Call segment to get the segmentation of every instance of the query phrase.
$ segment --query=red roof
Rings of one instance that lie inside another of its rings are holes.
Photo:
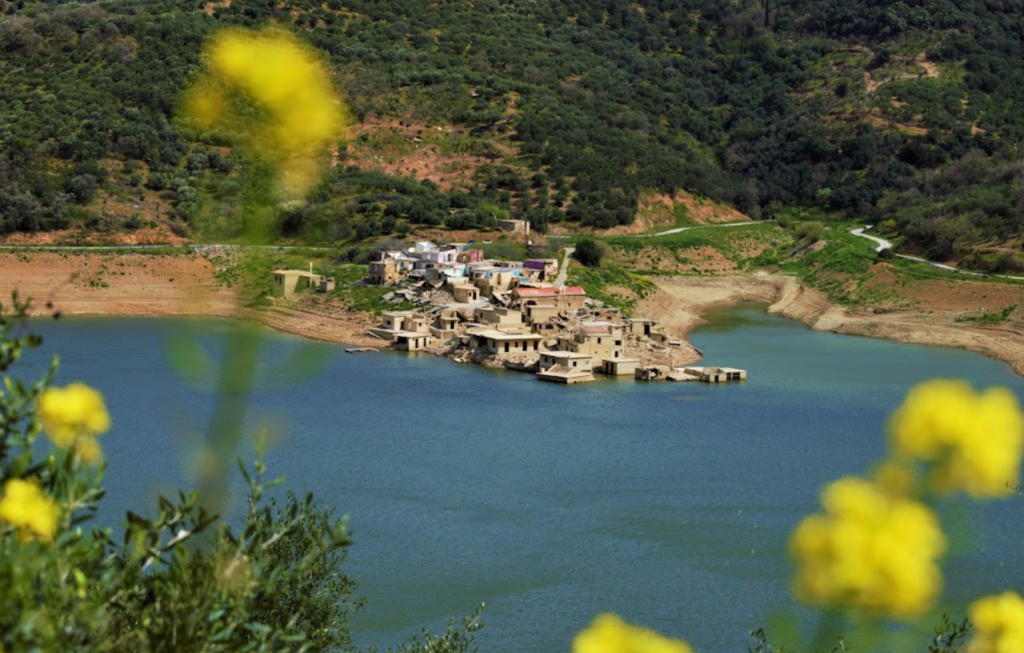
[[[586,294],[582,287],[574,286],[561,286],[563,287],[541,288],[532,288],[520,287],[515,290],[520,297],[549,297],[566,295],[567,296],[585,296]]]

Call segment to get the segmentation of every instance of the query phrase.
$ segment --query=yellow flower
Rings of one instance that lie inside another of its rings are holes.
[[[966,653],[1016,653],[1024,650],[1024,601],[1016,592],[1008,591],[1000,595],[984,597],[972,604],[969,610],[969,617],[975,628],[975,634],[967,645]]]
[[[110,429],[110,419],[101,392],[81,383],[73,383],[64,388],[51,387],[46,390],[39,399],[37,409],[37,416],[41,425],[55,445],[62,448],[74,448],[76,454],[84,462],[91,464],[101,458],[101,449],[94,438]]]
[[[692,649],[686,642],[667,638],[653,631],[628,624],[614,614],[604,614],[597,617],[591,626],[577,634],[572,643],[572,653],[692,653]]]
[[[33,538],[52,540],[56,531],[60,511],[55,502],[43,492],[37,482],[29,480],[12,479],[5,482],[3,496],[0,500],[0,519],[18,528],[19,538],[23,541]]]
[[[897,456],[917,458],[930,464],[929,481],[933,490],[943,495],[962,490],[976,497],[1005,495],[1018,483],[1021,458],[1024,451],[1024,417],[1013,393],[1003,388],[992,388],[977,396],[966,382],[951,380],[935,380],[919,385],[911,390],[903,404],[893,415],[890,426],[892,447]]]
[[[888,494],[883,489],[864,479],[847,477],[833,483],[824,490],[821,500],[826,513],[809,516],[795,530],[790,541],[790,552],[799,564],[793,590],[801,600],[830,607],[843,607],[877,615],[889,615],[902,619],[914,617],[928,610],[937,598],[941,587],[941,574],[936,562],[946,546],[935,514],[923,504]]]
[[[202,128],[223,131],[239,144],[249,148],[279,168],[282,186],[290,193],[301,195],[308,191],[320,173],[316,157],[342,138],[348,119],[323,63],[311,49],[287,32],[270,28],[259,32],[232,30],[221,32],[211,42],[206,52],[207,72],[185,96],[185,114]],[[256,104],[256,112],[247,103]]]

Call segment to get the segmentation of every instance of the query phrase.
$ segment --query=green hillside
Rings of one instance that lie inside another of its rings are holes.
[[[840,217],[880,221],[912,251],[1004,268],[1018,266],[1024,218],[1024,111],[1024,0],[779,1],[661,0],[495,0],[412,2],[401,0],[275,0],[50,2],[0,0],[0,231],[36,231],[82,225],[92,229],[132,229],[156,221],[198,238],[231,238],[249,201],[262,187],[260,169],[223,143],[185,130],[174,118],[180,93],[197,70],[203,39],[221,27],[277,24],[294,30],[328,56],[338,84],[360,124],[306,204],[282,207],[276,216],[285,235],[313,242],[338,242],[407,233],[418,225],[490,229],[499,217],[527,217],[541,230],[559,222],[602,228],[633,222],[641,191],[672,195],[680,189],[731,205],[753,217],[769,217],[783,207],[812,206]]]

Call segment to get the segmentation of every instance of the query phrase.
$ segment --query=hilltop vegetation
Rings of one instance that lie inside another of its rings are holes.
[[[424,3],[395,0],[229,0],[185,3],[168,0],[116,0],[100,3],[0,0],[0,231],[37,231],[83,225],[90,229],[134,229],[157,222],[200,238],[230,238],[264,178],[256,165],[213,134],[197,133],[175,119],[179,92],[197,70],[203,39],[222,27],[279,24],[300,34],[325,54],[358,122],[351,143],[340,144],[326,178],[303,205],[281,207],[275,216],[284,235],[310,242],[341,242],[408,233],[421,226],[490,230],[501,217],[527,217],[541,232],[556,222],[601,229],[633,222],[643,192],[673,197],[682,190],[728,204],[753,217],[768,217],[789,206],[815,207],[832,215],[884,221],[908,249],[947,259],[973,257],[1004,269],[1017,267],[1024,220],[1024,162],[1017,148],[1024,136],[1023,0],[980,3],[963,0],[720,2],[716,0],[488,0]]]

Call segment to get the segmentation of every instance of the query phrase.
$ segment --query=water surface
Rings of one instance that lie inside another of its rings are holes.
[[[369,606],[354,619],[357,643],[390,645],[427,626],[435,629],[486,601],[485,628],[478,636],[482,651],[568,651],[572,635],[604,610],[685,639],[704,652],[745,651],[747,629],[764,625],[769,611],[788,602],[785,542],[794,525],[816,506],[818,488],[833,478],[862,471],[885,454],[884,420],[913,384],[935,376],[965,378],[980,387],[1001,383],[1024,397],[1024,384],[1006,365],[966,352],[816,332],[763,311],[763,306],[745,305],[715,312],[692,339],[705,354],[705,364],[748,368],[748,382],[717,386],[612,380],[571,387],[536,382],[530,375],[488,370],[422,355],[381,354],[343,355],[341,346],[313,345],[326,367],[315,375],[289,385],[277,365],[308,344],[271,334],[251,420],[269,419],[287,434],[269,456],[271,474],[285,475],[295,490],[313,490],[322,501],[349,515],[356,542],[346,563]],[[205,389],[172,372],[164,357],[164,334],[196,327],[177,319],[83,319],[42,325],[47,350],[61,353],[61,384],[80,378],[102,389],[116,424],[104,441],[109,459],[107,517],[151,503],[153,495],[188,481],[181,469],[188,435],[203,429],[213,403]],[[975,509],[976,553],[957,559],[948,589],[955,599],[1022,583],[1018,553],[1024,530],[1019,498]],[[203,347],[215,356],[227,323],[202,322]]]

